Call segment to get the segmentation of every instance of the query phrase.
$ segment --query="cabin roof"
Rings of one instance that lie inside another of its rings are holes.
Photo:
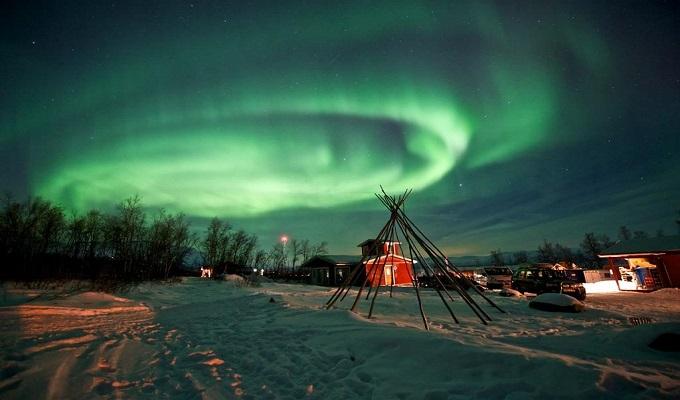
[[[328,264],[341,265],[345,265],[358,264],[361,260],[362,256],[348,255],[318,255],[313,257],[306,261],[303,265],[308,264],[316,260],[319,260],[323,262]]]
[[[617,243],[603,251],[599,256],[603,258],[620,256],[647,255],[659,255],[671,252],[680,252],[680,235],[668,236],[648,238],[641,238],[622,241]]]

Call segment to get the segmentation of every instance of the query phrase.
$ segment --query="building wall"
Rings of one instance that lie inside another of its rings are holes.
[[[666,270],[661,272],[661,279],[664,280],[664,283],[672,287],[680,287],[680,254],[667,254],[662,257],[663,264],[662,268]]]
[[[412,262],[396,257],[388,256],[386,257],[381,257],[370,260],[366,263],[366,271],[370,285],[374,287],[376,286],[391,285],[390,278],[386,275],[393,272],[393,280],[395,285],[407,285],[412,284],[413,269]]]
[[[330,274],[329,267],[325,266],[317,266],[319,267],[312,268],[311,271],[310,283],[315,285],[326,286],[330,285]]]
[[[315,285],[324,286],[341,286],[347,278],[354,270],[356,264],[346,265],[335,265],[323,263],[318,263],[309,267],[311,272],[310,277],[310,283]],[[359,281],[361,277],[355,277],[354,282]],[[364,281],[362,280],[358,284]]]

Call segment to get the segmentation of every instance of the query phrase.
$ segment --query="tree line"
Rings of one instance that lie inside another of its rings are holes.
[[[264,268],[294,268],[312,256],[326,253],[326,243],[312,244],[307,240],[293,240],[289,246],[277,244],[267,251],[258,248],[258,237],[241,230],[234,230],[230,224],[217,218],[212,220],[202,236],[194,233],[186,216],[180,212],[175,214],[160,210],[151,215],[146,213],[138,196],[131,197],[117,204],[114,212],[108,213],[93,209],[83,215],[68,214],[62,207],[42,198],[30,198],[22,202],[5,195],[0,212],[0,279],[30,280],[60,278],[138,280],[163,279],[184,273],[189,255],[199,253],[204,264],[214,267],[217,272],[225,272],[228,264]]]
[[[302,263],[315,256],[327,253],[327,242],[313,243],[306,239],[299,239],[293,238],[288,245],[281,242],[277,243],[269,250],[257,249],[258,238],[241,230],[234,231],[229,223],[218,218],[213,218],[210,223],[203,239],[199,245],[200,252],[205,265],[213,268],[216,275],[227,272],[229,265],[244,267],[256,267],[278,272],[289,271],[295,271]]]

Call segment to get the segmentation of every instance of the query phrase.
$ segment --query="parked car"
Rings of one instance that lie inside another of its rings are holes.
[[[484,267],[481,274],[485,279],[485,286],[491,289],[497,288],[510,287],[513,273],[508,267]]]
[[[563,293],[571,296],[583,301],[586,297],[586,291],[582,284],[568,278],[560,272],[549,268],[533,266],[519,267],[513,275],[511,287],[523,293],[528,292],[539,294],[544,293]]]

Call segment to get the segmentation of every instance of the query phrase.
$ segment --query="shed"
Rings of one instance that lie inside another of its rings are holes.
[[[611,270],[621,290],[653,290],[665,287],[680,287],[680,235],[649,238],[639,238],[619,242],[602,252],[599,257],[607,259]]]

